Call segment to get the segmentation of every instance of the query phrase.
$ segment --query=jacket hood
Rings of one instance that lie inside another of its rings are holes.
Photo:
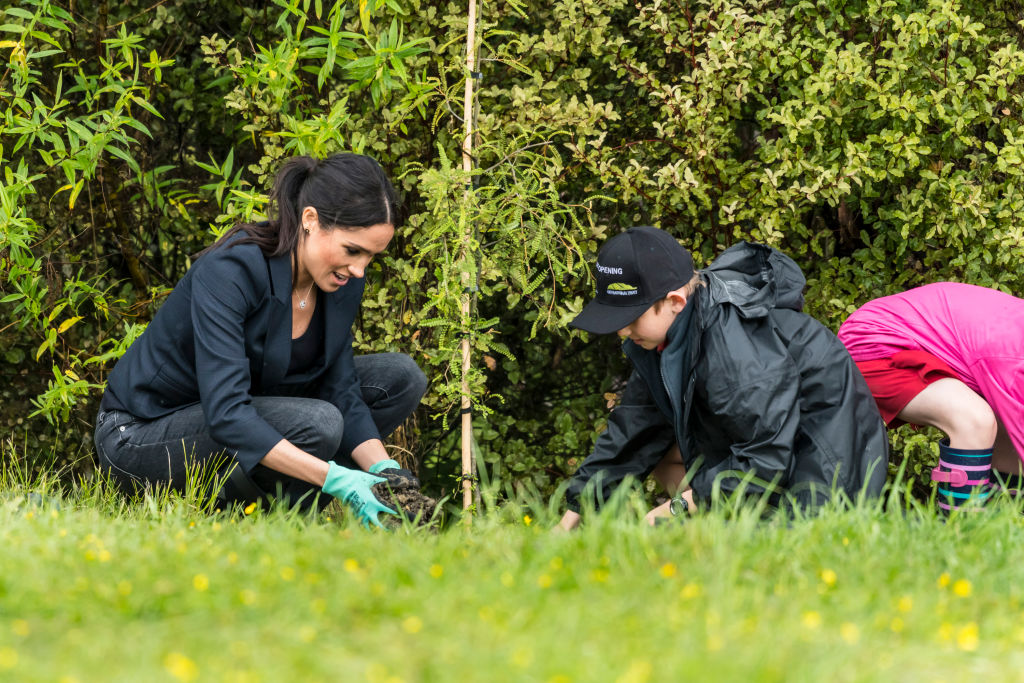
[[[806,281],[798,265],[789,257],[775,249],[764,245],[743,241],[724,251],[702,272],[707,279],[708,303],[712,305],[728,302],[737,308],[741,317],[747,319],[765,317],[772,308],[783,308],[801,311],[804,303],[803,292]]]

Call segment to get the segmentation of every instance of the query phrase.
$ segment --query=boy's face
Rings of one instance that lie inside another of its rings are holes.
[[[653,305],[629,325],[621,329],[616,333],[623,338],[627,337],[643,348],[649,350],[655,349],[665,342],[668,331],[678,314],[685,308],[686,298],[675,292],[671,292],[662,302],[660,306]]]

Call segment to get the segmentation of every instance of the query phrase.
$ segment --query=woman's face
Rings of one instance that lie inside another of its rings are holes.
[[[302,232],[297,250],[299,272],[297,280],[300,289],[310,284],[307,275],[323,291],[332,292],[345,285],[350,278],[362,278],[368,265],[373,257],[385,250],[394,234],[394,227],[386,222],[363,228],[350,229],[332,228],[320,228],[315,209],[306,206],[302,215]]]

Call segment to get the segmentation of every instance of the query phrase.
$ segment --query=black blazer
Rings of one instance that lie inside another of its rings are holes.
[[[255,244],[230,246],[230,242],[201,256],[177,285],[145,331],[117,363],[109,376],[108,390],[134,417],[155,419],[200,402],[212,437],[230,451],[236,451],[239,465],[248,473],[283,436],[256,413],[250,398],[278,385],[286,375],[291,353],[291,254],[266,259]],[[347,452],[366,440],[380,437],[362,397],[353,361],[351,328],[361,301],[365,280],[352,278],[345,286],[322,296],[325,319],[324,361],[303,376],[320,388],[318,397],[335,405],[343,414],[344,426],[341,450]]]

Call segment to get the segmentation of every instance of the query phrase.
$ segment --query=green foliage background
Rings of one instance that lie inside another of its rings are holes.
[[[429,484],[450,489],[457,466],[458,342],[469,332],[476,360],[471,376],[480,457],[492,474],[547,493],[586,455],[626,370],[614,339],[585,340],[565,327],[592,289],[585,263],[604,239],[631,224],[650,223],[671,231],[704,262],[740,238],[768,242],[794,255],[809,277],[808,311],[834,329],[859,303],[941,278],[960,280],[1024,295],[1024,198],[1020,183],[1024,153],[1024,10],[1020,2],[834,0],[810,1],[626,0],[482,1],[474,175],[460,171],[466,11],[464,3],[402,0],[224,2],[212,0],[50,2],[23,0],[0,15],[0,419],[43,467],[72,462],[87,468],[91,421],[107,370],[142,329],[195,254],[235,221],[261,213],[272,172],[288,156],[350,150],[378,157],[405,193],[409,221],[370,277],[357,339],[361,351],[401,350],[413,354],[433,380],[430,393],[407,440]],[[928,435],[906,433],[894,442],[914,473],[924,473],[932,454]],[[466,275],[475,285],[474,315],[465,318],[457,308]],[[467,230],[473,235],[468,255],[459,246]]]

